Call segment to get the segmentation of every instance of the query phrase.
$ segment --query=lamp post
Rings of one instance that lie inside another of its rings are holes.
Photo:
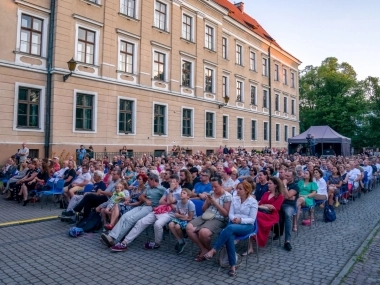
[[[71,60],[67,62],[69,71],[70,71],[70,73],[63,76],[63,81],[65,82],[72,74],[76,67],[77,63],[73,58]]]

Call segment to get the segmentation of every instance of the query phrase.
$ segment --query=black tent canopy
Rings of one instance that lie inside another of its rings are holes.
[[[289,147],[289,153],[293,152],[297,149],[298,145],[307,144],[307,140],[306,138],[308,134],[313,135],[316,143],[316,152],[320,154],[326,154],[326,151],[332,149],[338,155],[349,156],[350,154],[351,139],[341,135],[328,126],[313,126],[304,132],[294,137],[288,139]]]

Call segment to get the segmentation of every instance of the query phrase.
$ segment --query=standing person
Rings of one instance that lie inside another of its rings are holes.
[[[89,149],[89,157],[90,159],[94,158],[94,150],[92,145],[90,145],[88,149]]]
[[[77,156],[79,161],[79,165],[82,165],[82,162],[86,154],[86,150],[85,150],[83,145],[80,145],[80,149],[77,150]]]
[[[26,161],[28,156],[29,156],[29,150],[26,146],[26,143],[24,142],[23,141],[22,148],[20,148],[17,154],[18,154],[20,167],[20,171],[24,170],[24,166],[23,166],[22,162]]]
[[[228,153],[229,155],[229,151],[227,146],[226,144],[223,150],[223,154],[227,155]]]
[[[247,235],[253,231],[258,209],[257,201],[251,196],[252,190],[251,184],[245,181],[237,185],[237,194],[232,200],[229,212],[229,223],[225,229],[220,234],[212,249],[203,256],[208,260],[212,258],[217,251],[221,249],[224,244],[226,246],[230,267],[229,274],[232,277],[236,275],[236,260],[235,237]]]
[[[314,138],[314,135],[311,135],[310,144],[310,148],[311,156],[315,156],[315,148],[316,142]]]

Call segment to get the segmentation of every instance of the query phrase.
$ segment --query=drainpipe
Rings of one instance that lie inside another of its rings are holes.
[[[271,46],[269,46],[268,49],[268,70],[269,92],[269,148],[272,148],[272,109],[271,104],[272,106],[271,93],[272,93],[271,90],[272,85],[271,80]]]
[[[46,94],[46,106],[45,129],[45,135],[44,148],[45,158],[48,158],[50,155],[50,146],[51,124],[51,112],[52,90],[52,70],[53,48],[54,27],[55,21],[55,8],[56,2],[55,0],[51,0],[50,9],[49,35],[48,42],[47,65],[47,71]]]

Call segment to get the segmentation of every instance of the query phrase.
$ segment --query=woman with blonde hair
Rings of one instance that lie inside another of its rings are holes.
[[[237,185],[237,195],[233,197],[229,212],[229,222],[227,226],[220,234],[212,249],[203,256],[207,259],[211,259],[217,251],[219,251],[225,244],[227,252],[230,266],[229,275],[234,277],[236,274],[236,262],[235,237],[247,235],[253,231],[257,213],[258,207],[257,201],[251,196],[252,191],[252,187],[250,183],[245,180]]]

